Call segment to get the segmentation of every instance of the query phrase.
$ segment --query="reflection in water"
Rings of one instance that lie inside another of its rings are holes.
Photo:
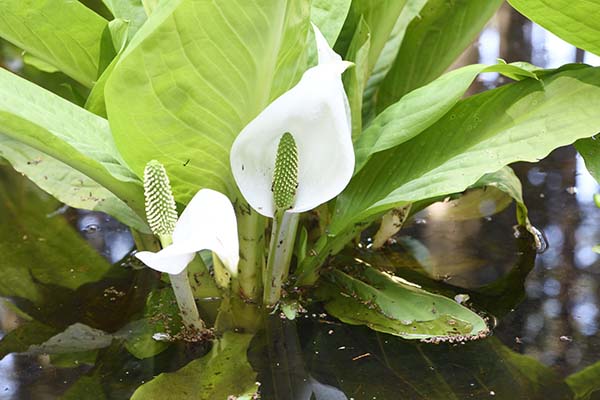
[[[133,238],[128,228],[114,219],[104,213],[82,210],[77,210],[76,226],[87,241],[103,256],[111,263],[116,263],[130,253],[134,246]]]

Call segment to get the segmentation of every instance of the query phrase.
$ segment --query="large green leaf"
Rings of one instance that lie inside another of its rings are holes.
[[[62,162],[103,186],[124,201],[139,214],[143,216],[143,195],[139,181],[124,164],[115,146],[107,121],[5,70],[0,69],[0,133],[48,155]]]
[[[365,129],[355,144],[356,162],[356,171],[359,171],[373,154],[396,146],[412,138],[433,124],[449,111],[462,97],[478,74],[484,72],[499,72],[517,78],[529,77],[537,78],[532,72],[511,64],[500,64],[489,66],[474,64],[447,73],[430,83],[407,94],[375,118]]]
[[[246,354],[252,335],[226,332],[221,339],[215,342],[210,352],[202,358],[194,360],[178,371],[171,373],[164,373],[138,388],[132,396],[132,400],[151,400],[155,399],[166,400],[202,400],[225,399],[242,395],[252,392],[256,392],[256,374],[248,362]]]
[[[342,28],[352,2],[351,0],[312,0],[311,7],[311,19],[319,28],[321,32],[327,40],[331,47],[334,45]]]
[[[461,101],[443,117],[422,133],[403,144],[376,154],[356,176],[338,199],[331,232],[336,234],[348,228],[354,223],[395,207],[420,200],[463,191],[485,174],[496,171],[506,165],[518,161],[535,161],[544,157],[554,148],[572,143],[577,139],[593,136],[600,127],[600,117],[595,111],[600,105],[600,68],[574,68],[548,75],[539,81],[529,79],[480,94]]]
[[[600,55],[600,24],[597,17],[600,13],[600,3],[596,0],[571,2],[567,0],[509,0],[509,3],[517,10],[528,18],[575,46]]]
[[[8,160],[15,170],[25,175],[44,191],[51,194],[63,203],[75,208],[104,212],[114,217],[131,228],[144,232],[150,232],[146,223],[124,202],[108,190],[77,170],[54,158],[20,142],[0,134],[0,157]]]
[[[0,4],[0,36],[11,42],[49,64],[57,68],[86,86],[91,87],[101,71],[101,59],[110,59],[115,51],[106,39],[106,30],[108,22],[78,1],[62,0],[3,0]]]
[[[229,149],[238,132],[269,103],[297,82],[307,65],[310,7],[309,0],[231,1],[223,2],[174,0],[157,7],[123,54],[108,82],[105,91],[109,118],[118,146],[127,162],[139,175],[150,158],[160,160],[169,172],[176,198],[185,203],[199,187],[209,187],[223,191],[233,188],[229,164]]]
[[[441,341],[462,341],[484,337],[490,332],[485,322],[480,316],[451,299],[425,291],[418,286],[402,279],[363,265],[353,267],[348,274],[339,270],[328,272],[324,277],[332,283],[323,285],[319,289],[320,296],[325,299],[325,308],[330,314],[347,323],[355,325],[365,325],[377,331],[388,333],[408,339],[422,339]]]
[[[382,83],[377,100],[377,110],[381,111],[410,91],[428,83],[443,73],[471,42],[501,4],[503,0],[429,0],[420,13],[420,17],[412,20],[405,34],[399,51],[393,66]]]

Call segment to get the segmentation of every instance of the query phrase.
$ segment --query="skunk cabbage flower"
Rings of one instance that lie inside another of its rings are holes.
[[[241,131],[232,146],[230,160],[234,178],[243,196],[256,211],[265,216],[272,218],[281,207],[277,202],[280,196],[275,189],[280,183],[285,186],[282,196],[286,211],[296,213],[310,210],[336,196],[345,188],[353,174],[355,160],[351,136],[350,110],[340,75],[353,63],[345,61],[331,49],[317,27],[313,25],[318,53],[318,65],[306,70],[298,84],[275,100]],[[291,170],[280,174],[283,178],[282,183],[277,179],[277,169],[282,162],[288,164]]]
[[[142,251],[134,255],[149,267],[158,271],[176,275],[182,272],[199,250],[212,250],[234,277],[237,273],[237,266],[239,259],[239,248],[236,219],[233,207],[229,199],[221,193],[208,189],[201,189],[192,199],[175,224],[172,233],[172,244],[157,252]],[[152,218],[149,213],[149,221],[152,225]]]

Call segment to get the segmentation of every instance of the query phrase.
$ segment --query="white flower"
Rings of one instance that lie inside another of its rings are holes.
[[[210,250],[215,253],[233,276],[237,275],[237,266],[239,259],[239,246],[235,213],[232,204],[226,196],[216,191],[208,189],[201,189],[192,199],[176,223],[172,236],[173,243],[158,252],[141,251],[134,255],[149,267],[158,271],[176,275],[182,272],[199,250]]]
[[[307,70],[298,84],[275,100],[241,131],[232,146],[230,160],[234,178],[243,196],[256,211],[267,217],[274,217],[275,211],[272,189],[274,169],[278,145],[283,133],[291,132],[297,146],[298,164],[297,191],[290,212],[302,212],[312,209],[336,196],[345,188],[353,174],[355,160],[351,136],[350,110],[340,75],[353,63],[345,61],[331,49],[319,30],[313,24],[318,52],[318,65]]]

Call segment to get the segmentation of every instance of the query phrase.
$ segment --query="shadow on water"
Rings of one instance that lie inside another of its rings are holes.
[[[550,248],[538,256],[526,235],[514,238],[514,205],[500,213],[463,221],[447,220],[443,203],[421,211],[384,252],[374,253],[361,248],[336,258],[338,264],[366,262],[485,312],[495,326],[492,337],[474,342],[436,345],[408,341],[360,327],[342,324],[316,307],[291,322],[272,315],[253,338],[247,354],[265,399],[465,399],[469,398],[538,399],[597,398],[600,392],[600,357],[599,312],[600,260],[590,247],[600,242],[600,210],[593,205],[592,196],[599,188],[572,147],[560,148],[539,163],[512,165],[523,183],[524,196],[533,224],[545,232]],[[147,316],[147,300],[167,285],[148,269],[139,269],[127,257],[134,244],[127,229],[104,214],[68,209],[35,188],[7,166],[0,166],[0,267],[2,271],[0,317],[0,399],[127,399],[137,387],[163,372],[175,371],[210,351],[208,347],[175,345],[156,349],[157,343],[132,343],[130,334],[141,327],[129,323],[134,318]],[[545,68],[576,61],[598,63],[597,59],[564,43],[504,6],[459,63],[529,60]],[[54,342],[52,350],[32,347],[70,329],[80,329],[84,323],[86,341],[65,340],[71,347]],[[472,93],[506,83],[497,74],[485,74],[470,88]]]

